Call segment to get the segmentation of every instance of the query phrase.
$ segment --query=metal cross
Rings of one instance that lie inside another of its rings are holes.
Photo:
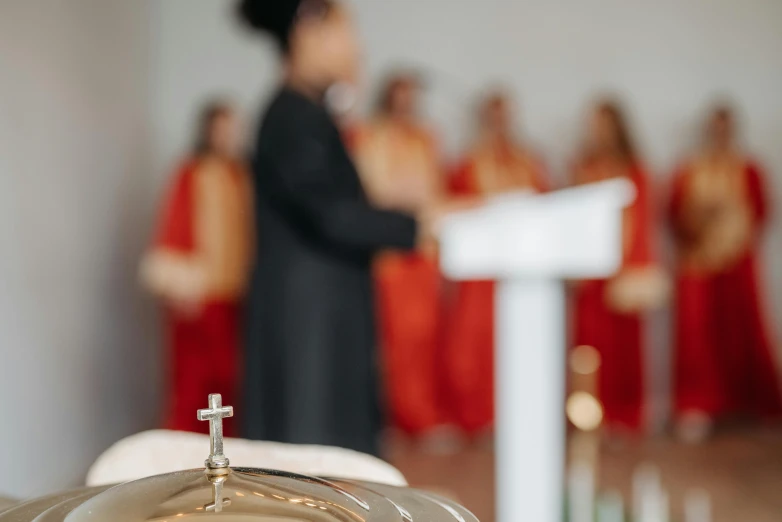
[[[222,469],[229,467],[229,461],[223,453],[223,418],[233,417],[233,406],[222,407],[222,398],[220,394],[209,394],[209,409],[198,410],[197,417],[199,421],[204,421],[208,420],[210,424],[210,456],[205,462],[207,469]]]

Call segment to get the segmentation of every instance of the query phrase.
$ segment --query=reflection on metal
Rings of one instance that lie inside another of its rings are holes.
[[[231,498],[223,498],[223,487],[228,475],[207,476],[212,485],[212,502],[204,505],[204,510],[208,512],[214,512],[219,513],[223,511],[223,507],[231,505]]]

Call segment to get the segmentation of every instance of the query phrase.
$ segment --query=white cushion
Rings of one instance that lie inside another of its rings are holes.
[[[331,447],[295,445],[225,438],[225,452],[232,466],[272,469],[308,475],[363,480],[405,487],[407,483],[400,471],[389,464],[375,457],[349,450]],[[140,433],[119,441],[102,454],[90,469],[87,478],[87,486],[95,486],[121,483],[150,476],[201,467],[209,453],[209,437],[205,435],[173,431],[158,430]]]

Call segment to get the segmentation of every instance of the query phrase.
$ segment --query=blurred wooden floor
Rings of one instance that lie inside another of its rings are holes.
[[[709,492],[713,501],[714,522],[779,522],[782,518],[782,430],[756,429],[752,430],[734,430],[722,433],[701,446],[685,446],[669,438],[658,438],[645,441],[626,442],[620,446],[615,445],[603,450],[600,473],[602,490],[612,489],[621,491],[628,502],[632,473],[638,464],[646,462],[656,464],[661,470],[663,481],[670,494],[673,513],[676,520],[681,520],[682,497],[687,490],[701,487]],[[455,455],[439,456],[422,454],[399,443],[394,443],[389,454],[393,463],[402,470],[412,485],[454,495],[483,522],[494,522],[493,496],[494,492],[493,455],[489,449],[466,449]]]

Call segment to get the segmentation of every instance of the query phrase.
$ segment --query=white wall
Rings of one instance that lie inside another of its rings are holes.
[[[271,46],[238,29],[233,12],[234,2],[229,0],[168,0],[154,3],[157,39],[154,43],[153,64],[153,104],[155,115],[156,170],[163,178],[167,178],[172,165],[191,144],[193,123],[201,105],[212,96],[226,97],[238,103],[253,117],[261,107],[261,102],[272,90],[277,81],[275,75],[277,61]],[[253,124],[248,117],[248,126]]]
[[[444,129],[449,149],[464,140],[475,92],[487,85],[508,85],[520,96],[526,129],[560,166],[569,155],[579,132],[580,116],[591,95],[607,90],[621,94],[634,114],[642,146],[653,166],[664,170],[679,155],[707,101],[726,93],[747,109],[747,139],[771,162],[782,166],[782,152],[775,152],[780,130],[782,70],[773,65],[782,45],[782,4],[774,0],[664,0],[646,4],[609,0],[590,0],[576,4],[538,0],[457,0],[443,3],[439,0],[352,0],[367,47],[366,59],[368,84],[373,87],[384,71],[397,64],[420,66],[430,77],[429,110],[436,123]],[[253,102],[274,83],[274,56],[269,45],[258,46],[237,28],[232,13],[233,0],[168,0],[157,4],[160,33],[156,89],[160,121],[161,155],[169,158],[182,143],[194,103],[213,92],[234,94],[243,103]]]
[[[544,152],[556,178],[562,180],[578,140],[584,112],[592,96],[605,90],[620,94],[630,109],[641,148],[661,185],[676,162],[695,139],[706,105],[716,96],[730,96],[745,110],[744,129],[747,143],[769,169],[775,201],[782,205],[782,120],[782,68],[778,66],[782,45],[782,2],[775,0],[661,0],[654,2],[628,2],[624,0],[588,0],[577,2],[542,0],[353,0],[366,45],[368,85],[374,86],[389,66],[414,64],[428,73],[430,88],[427,105],[432,120],[440,129],[451,156],[468,139],[475,93],[487,85],[506,84],[520,97],[523,132]],[[156,85],[158,165],[166,165],[182,148],[194,106],[211,92],[232,92],[253,114],[273,83],[274,56],[268,44],[261,48],[237,29],[231,11],[233,0],[167,0],[157,4],[161,35]],[[667,366],[665,316],[654,318],[652,359],[657,414],[664,414]],[[777,310],[782,310],[782,266],[769,263],[769,285]],[[782,212],[771,229],[768,254],[782,254]]]
[[[152,337],[149,304],[136,289],[135,266],[148,230],[151,194],[148,170],[148,10],[145,2],[118,0],[3,0],[0,4],[0,355],[0,396],[3,402],[0,436],[5,473],[0,474],[0,494],[24,497],[79,484],[88,466],[100,452],[117,439],[155,424],[159,358]]]

